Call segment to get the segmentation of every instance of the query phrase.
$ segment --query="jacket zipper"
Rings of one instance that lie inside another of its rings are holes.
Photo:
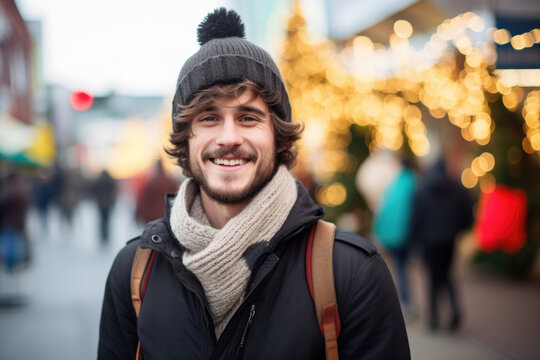
[[[242,335],[241,341],[239,347],[241,352],[245,344],[245,341],[247,337],[248,332],[252,324],[254,316],[255,316],[255,304],[252,304],[249,315],[248,320],[244,329]]]
[[[213,337],[209,327],[207,317],[205,313],[205,309],[203,306],[201,309],[201,317],[203,324],[204,329],[208,338],[209,339],[211,344],[215,345],[214,337]]]

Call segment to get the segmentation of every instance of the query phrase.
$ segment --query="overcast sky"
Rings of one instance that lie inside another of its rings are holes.
[[[74,0],[15,0],[21,14],[26,20],[41,20],[43,41],[43,74],[46,82],[60,84],[72,89],[81,88],[92,92],[97,95],[114,90],[122,94],[145,95],[172,95],[181,64],[197,50],[196,33],[197,25],[208,12],[227,2],[214,0]]]
[[[15,0],[23,17],[28,20],[40,20],[42,29],[42,66],[44,79],[47,83],[60,84],[69,89],[83,89],[99,95],[114,91],[122,94],[170,96],[173,92],[181,64],[200,47],[196,41],[196,28],[206,14],[219,6],[230,6],[233,0]],[[309,34],[316,39],[326,34],[325,12],[330,11],[330,17],[338,17],[347,33],[353,33],[368,21],[387,16],[386,12],[401,8],[412,0],[379,0],[377,7],[367,0],[335,0],[342,6],[327,8],[324,0],[301,0],[308,23]],[[346,19],[339,9],[355,15]]]

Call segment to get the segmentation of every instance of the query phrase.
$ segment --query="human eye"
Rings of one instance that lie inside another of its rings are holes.
[[[241,121],[246,123],[255,122],[259,121],[258,118],[250,115],[244,115],[246,116],[242,116]]]
[[[218,121],[217,117],[216,117],[212,115],[204,115],[199,118],[198,122],[209,123]]]
[[[263,122],[264,122],[263,118],[260,116],[256,114],[245,114],[240,117],[239,122],[245,126],[254,126]]]

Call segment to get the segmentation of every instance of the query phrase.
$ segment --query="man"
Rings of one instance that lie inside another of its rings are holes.
[[[119,254],[112,267],[106,286],[100,330],[99,359],[134,359],[139,341],[143,359],[324,359],[324,344],[307,284],[305,265],[306,244],[312,227],[324,213],[288,171],[295,161],[294,142],[300,137],[300,126],[291,123],[291,111],[288,96],[276,65],[264,50],[245,40],[243,25],[237,14],[222,8],[208,15],[199,27],[198,36],[201,47],[182,67],[173,101],[173,131],[169,153],[175,157],[188,179],[181,184],[177,196],[168,198],[166,218],[149,223],[140,238],[129,243]],[[334,252],[334,268],[338,306],[342,328],[338,343],[341,359],[410,359],[410,354],[403,320],[393,283],[385,264],[368,241],[350,233],[337,231]],[[130,271],[137,246],[157,250],[138,319],[134,312],[130,296]]]
[[[449,301],[451,310],[450,330],[455,331],[459,329],[461,318],[461,314],[458,294],[451,275],[456,243],[461,232],[472,226],[474,220],[473,209],[473,200],[467,190],[461,182],[452,177],[444,154],[429,168],[424,178],[419,182],[413,197],[412,208],[411,238],[420,252],[428,274],[429,282],[427,297],[429,308],[429,328],[434,331],[439,329],[439,305],[442,300],[442,295],[446,296]]]
[[[118,189],[118,185],[116,181],[105,168],[90,186],[90,194],[95,201],[97,206],[100,220],[100,225],[101,245],[103,246],[108,245],[110,236],[110,220],[112,211],[117,199]]]
[[[167,193],[176,193],[178,188],[179,182],[169,176],[163,167],[162,160],[160,159],[155,162],[154,170],[144,184],[137,198],[135,215],[137,222],[144,224],[162,217],[165,215],[165,210],[163,206],[163,200]]]

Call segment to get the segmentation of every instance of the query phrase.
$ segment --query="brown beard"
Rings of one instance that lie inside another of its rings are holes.
[[[224,189],[219,190],[213,189],[209,186],[200,169],[196,165],[195,167],[190,164],[190,174],[195,183],[212,199],[219,203],[231,205],[244,203],[250,200],[259,193],[262,188],[271,180],[277,171],[278,167],[275,155],[272,160],[272,164],[265,163],[261,163],[256,170],[257,175],[252,183],[245,189],[236,193],[229,193]],[[217,151],[206,150],[201,156],[205,161],[211,158],[222,157],[228,155],[232,155],[237,158],[240,158],[255,162],[257,158],[255,154],[237,149],[221,149]]]

